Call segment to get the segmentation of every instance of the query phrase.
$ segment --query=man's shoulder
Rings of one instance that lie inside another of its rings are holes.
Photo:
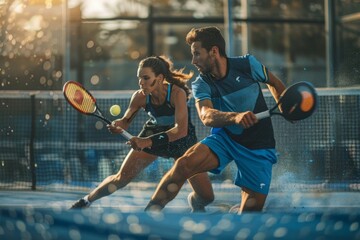
[[[249,61],[249,59],[254,55],[249,54],[245,54],[245,55],[236,56],[232,57],[228,57],[228,58],[230,62],[245,62]]]
[[[230,69],[231,71],[242,72],[242,73],[251,71],[250,70],[250,65],[251,65],[250,61],[251,61],[250,59],[252,55],[248,54],[247,54],[239,56],[231,57],[228,58],[229,62]]]
[[[192,83],[192,85],[195,85],[203,83],[208,81],[209,79],[209,77],[207,75],[203,74],[199,74]]]
[[[244,55],[243,55],[229,58],[231,63],[231,61],[234,62],[247,63],[251,64],[255,63],[258,64],[256,63],[261,63],[255,56],[249,53]]]

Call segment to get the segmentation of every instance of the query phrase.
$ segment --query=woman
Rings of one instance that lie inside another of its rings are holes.
[[[127,129],[140,109],[144,109],[150,117],[144,125],[143,129],[138,137],[134,137],[127,142],[132,148],[126,157],[118,173],[105,178],[102,183],[89,194],[75,203],[71,208],[82,208],[89,207],[91,203],[124,187],[159,156],[166,158],[172,158],[176,159],[184,154],[186,150],[196,143],[197,139],[194,127],[191,122],[187,102],[189,99],[190,91],[186,84],[189,79],[193,76],[192,72],[188,74],[183,73],[183,69],[179,70],[173,70],[173,63],[167,58],[162,56],[160,57],[149,57],[142,60],[139,64],[137,75],[139,82],[140,89],[134,92],[132,96],[128,107],[123,117],[112,122],[112,124],[107,126],[110,132],[115,133],[121,133],[123,129]],[[188,199],[190,205],[193,211],[205,211],[205,206],[214,200],[213,190],[209,179],[207,173],[200,173],[189,179],[193,192],[189,194]]]

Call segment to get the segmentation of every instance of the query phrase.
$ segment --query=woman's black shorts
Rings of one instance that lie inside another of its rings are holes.
[[[166,158],[174,158],[175,160],[181,156],[192,146],[197,142],[196,131],[195,133],[195,128],[190,122],[188,130],[188,134],[187,136],[172,142],[170,142],[166,145],[156,147],[152,148],[147,148],[143,149],[143,151],[151,154]],[[149,125],[145,124],[142,130],[138,136],[141,137],[146,137],[153,134],[160,132],[166,131],[173,126],[161,126]]]

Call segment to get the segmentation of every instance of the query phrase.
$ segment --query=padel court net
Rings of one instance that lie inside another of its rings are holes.
[[[116,173],[129,150],[129,146],[125,145],[125,140],[119,135],[110,134],[104,123],[95,117],[83,115],[74,110],[64,99],[60,91],[44,92],[2,91],[0,99],[0,136],[0,189],[42,190],[49,191],[78,191],[92,188],[110,174]],[[278,163],[274,165],[271,191],[360,191],[360,89],[318,89],[319,103],[317,111],[310,118],[294,123],[288,122],[279,116],[272,117],[279,156]],[[128,187],[137,189],[154,188],[163,175],[172,165],[175,160],[159,158],[139,175]],[[109,108],[116,103],[125,111],[132,93],[94,91],[99,107],[110,120],[117,118],[110,115]],[[230,164],[220,175],[210,174],[215,190],[220,193],[238,189],[233,184],[236,166]],[[189,104],[191,108],[192,120],[196,128],[198,139],[204,138],[209,132],[209,128],[203,126],[198,117],[192,99]],[[138,134],[148,117],[145,112],[139,112],[128,132],[134,135]],[[269,106],[273,106],[274,102],[268,92],[264,92]]]
[[[117,172],[129,149],[121,135],[110,134],[103,123],[95,117],[81,115],[65,102],[61,92],[1,92],[0,103],[0,148],[0,239],[112,239],[297,239],[360,239],[360,207],[359,203],[360,187],[360,89],[319,89],[319,105],[315,114],[308,119],[295,123],[290,123],[278,116],[272,117],[279,156],[278,163],[274,165],[272,185],[263,213],[247,213],[240,215],[229,213],[229,208],[240,201],[239,188],[233,184],[236,167],[231,164],[219,175],[210,174],[215,194],[215,201],[207,207],[207,213],[190,213],[186,198],[191,189],[186,183],[177,197],[160,213],[149,213],[143,211],[161,177],[173,165],[173,159],[160,158],[148,167],[126,187],[93,203],[90,209],[67,211],[73,202],[82,197],[109,175]],[[103,113],[110,118],[109,109],[113,104],[119,104],[124,111],[128,104],[131,94],[122,92],[93,92]],[[199,120],[192,99],[190,103],[193,122],[200,140],[210,132]],[[128,132],[137,134],[148,117],[144,112],[140,112]],[[267,91],[266,96],[269,106],[275,104]]]

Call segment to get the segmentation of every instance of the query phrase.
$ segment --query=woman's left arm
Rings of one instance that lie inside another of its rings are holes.
[[[188,134],[188,114],[187,97],[185,92],[182,88],[175,86],[173,86],[173,88],[171,96],[171,104],[174,106],[175,110],[175,123],[174,127],[170,129],[166,132],[169,138],[169,142],[171,142],[184,137]]]

